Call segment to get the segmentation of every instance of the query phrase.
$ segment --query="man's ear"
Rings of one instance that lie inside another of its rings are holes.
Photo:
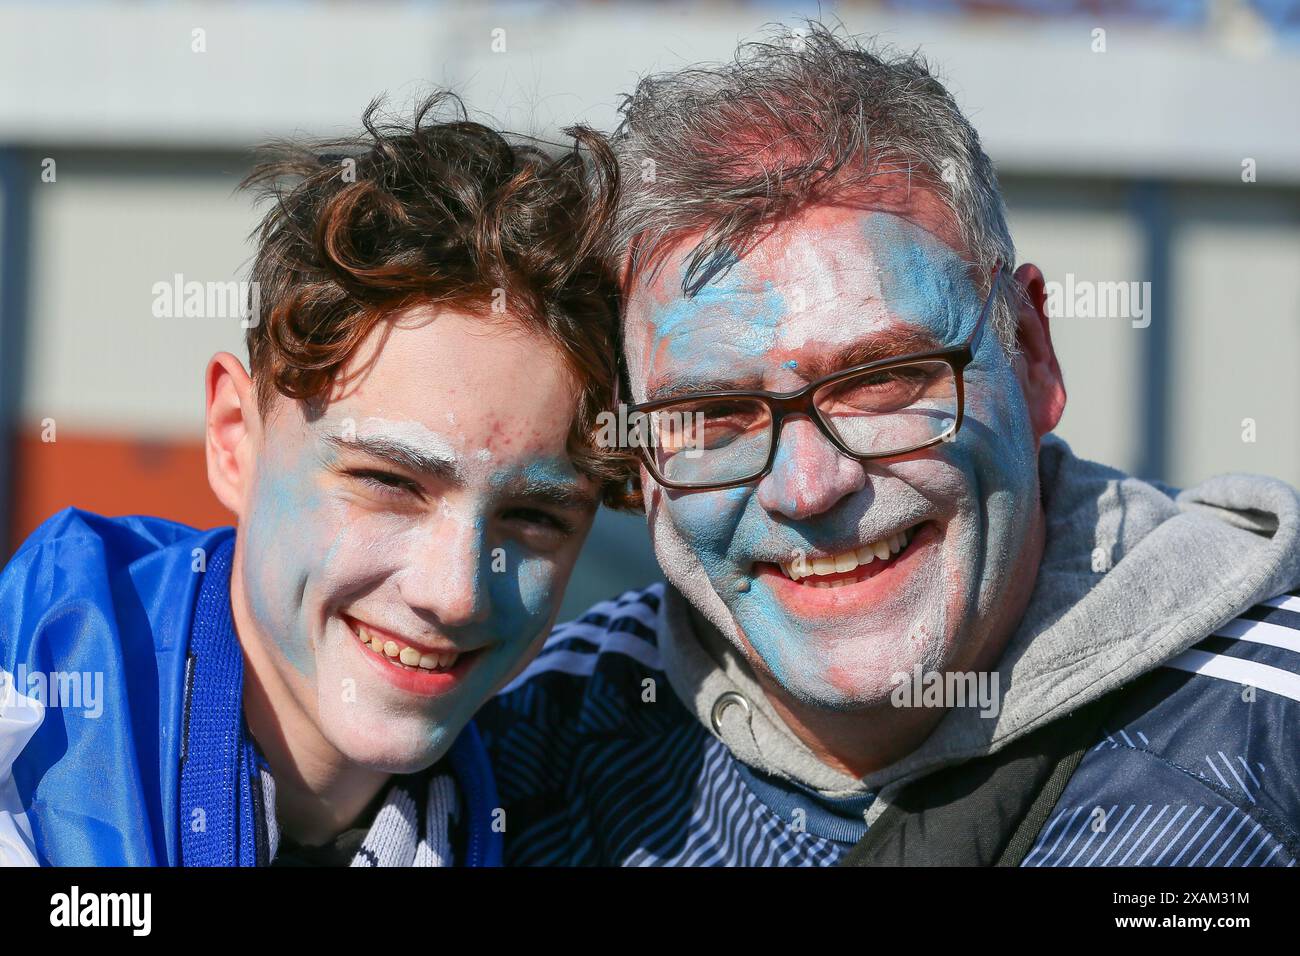
[[[1017,336],[1020,352],[1017,362],[1017,373],[1024,390],[1036,440],[1040,440],[1057,426],[1063,413],[1067,399],[1063,378],[1051,338],[1044,276],[1036,265],[1026,263],[1016,270],[1014,277],[1021,291],[1017,304]]]
[[[238,358],[226,351],[215,355],[208,364],[205,379],[206,405],[206,458],[209,483],[218,500],[241,519],[247,489],[252,476],[256,444],[260,437],[261,422],[252,381]]]

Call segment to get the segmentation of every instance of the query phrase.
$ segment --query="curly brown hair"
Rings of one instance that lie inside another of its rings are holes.
[[[501,133],[470,119],[459,97],[443,91],[420,101],[411,124],[380,119],[380,100],[372,101],[362,117],[362,136],[314,144],[280,143],[240,184],[274,202],[254,233],[257,249],[252,272],[263,314],[247,330],[247,347],[260,410],[266,415],[276,394],[312,405],[326,399],[338,374],[378,324],[418,304],[450,305],[487,316],[503,294],[511,317],[557,346],[581,391],[568,446],[577,469],[595,481],[607,506],[627,508],[631,457],[595,444],[596,415],[613,406],[616,386],[618,293],[616,279],[601,255],[616,204],[619,168],[603,137],[581,125],[564,131],[574,141],[568,150],[556,150],[539,141]]]

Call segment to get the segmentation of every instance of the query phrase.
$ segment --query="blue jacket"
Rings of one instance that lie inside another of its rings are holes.
[[[509,865],[686,866],[826,866],[836,864],[868,830],[864,818],[875,794],[833,800],[745,765],[702,724],[677,694],[663,664],[663,585],[656,585],[598,604],[577,620],[558,627],[533,664],[479,714],[511,829],[506,859]],[[1023,866],[1293,866],[1300,855],[1300,751],[1294,734],[1300,725],[1300,596],[1286,594],[1251,608],[1184,653],[1126,687],[1024,860]]]

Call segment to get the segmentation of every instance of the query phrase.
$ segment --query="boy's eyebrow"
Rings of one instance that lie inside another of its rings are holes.
[[[334,447],[344,450],[364,453],[410,471],[426,475],[433,478],[460,484],[465,480],[455,456],[416,446],[392,437],[373,436],[346,438],[336,435],[328,435],[327,439]]]
[[[931,332],[912,326],[896,326],[840,348],[826,360],[814,357],[798,360],[798,370],[805,379],[811,381],[844,369],[877,361],[942,350],[946,345]],[[751,391],[761,389],[752,379],[725,378],[694,379],[689,375],[669,372],[647,391],[647,401],[727,390]]]
[[[518,484],[506,486],[506,491],[512,498],[548,505],[570,511],[583,511],[595,508],[598,503],[596,495],[577,482],[539,478],[528,478]]]
[[[329,435],[328,440],[337,448],[366,454],[407,470],[433,478],[458,484],[464,484],[464,474],[454,457],[413,445],[391,437],[371,436],[346,439],[336,435]],[[528,477],[517,484],[504,486],[506,491],[512,498],[548,505],[566,510],[580,511],[594,508],[598,503],[595,495],[576,481],[555,480],[542,477]]]

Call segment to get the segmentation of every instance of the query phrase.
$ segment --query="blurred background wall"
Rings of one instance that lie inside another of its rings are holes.
[[[1278,0],[940,1],[847,3],[447,2],[40,3],[0,2],[0,561],[47,516],[68,504],[112,514],[153,513],[204,526],[230,522],[207,488],[202,443],[204,363],[217,350],[243,351],[238,319],[157,318],[152,309],[156,282],[246,279],[255,211],[233,188],[250,166],[249,148],[274,137],[350,133],[369,99],[382,92],[401,111],[431,85],[452,86],[481,117],[517,131],[551,137],[574,120],[612,129],[619,98],[643,73],[724,58],[765,23],[818,15],[928,56],[979,130],[1004,182],[1018,254],[1061,283],[1150,282],[1150,312],[1143,320],[1058,314],[1052,328],[1071,397],[1060,432],[1081,454],[1180,486],[1230,469],[1263,472],[1300,484],[1300,4]],[[602,514],[573,580],[564,614],[657,575],[640,518]]]

